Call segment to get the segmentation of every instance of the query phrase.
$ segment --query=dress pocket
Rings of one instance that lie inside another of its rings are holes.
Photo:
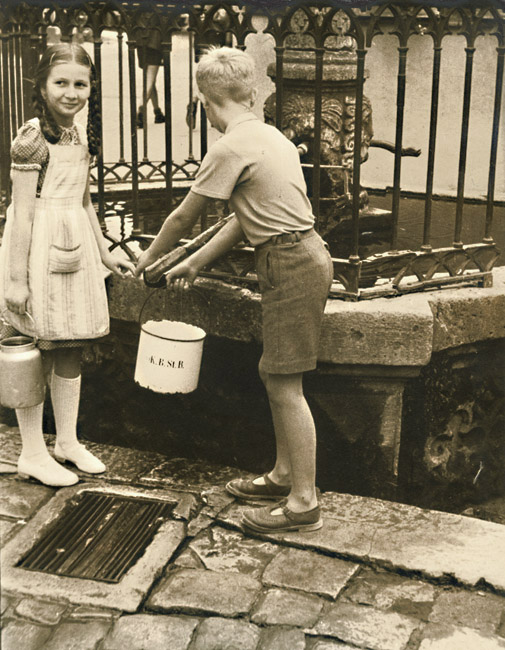
[[[73,273],[81,269],[82,265],[82,252],[80,244],[73,248],[65,248],[52,244],[49,251],[49,273]]]

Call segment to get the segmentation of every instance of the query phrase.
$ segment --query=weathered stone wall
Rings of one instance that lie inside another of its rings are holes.
[[[471,503],[505,492],[505,357],[505,339],[462,346],[434,354],[429,365],[421,371],[420,375],[407,384],[404,396],[404,420],[401,457],[406,498],[421,505],[457,509],[462,502]]]

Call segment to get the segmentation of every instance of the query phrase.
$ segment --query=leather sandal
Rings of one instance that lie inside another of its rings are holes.
[[[323,524],[320,512],[320,507],[318,506],[308,511],[300,513],[294,512],[288,508],[286,500],[278,504],[271,505],[261,508],[248,510],[243,515],[242,522],[245,527],[257,532],[266,533],[280,533],[297,531],[304,532],[319,530]],[[281,513],[276,515],[271,514],[277,509],[281,509]]]
[[[273,500],[277,501],[289,495],[291,488],[290,486],[284,486],[277,484],[270,479],[266,472],[263,476],[266,485],[258,485],[254,483],[252,479],[243,479],[239,478],[229,481],[226,486],[226,490],[234,496],[243,499],[250,499],[255,500],[259,499],[266,500]]]

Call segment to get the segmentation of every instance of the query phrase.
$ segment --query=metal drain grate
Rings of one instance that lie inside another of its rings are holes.
[[[168,518],[176,504],[146,499],[89,492],[82,492],[69,508],[65,509],[52,527],[38,541],[17,566],[30,570],[70,577],[75,577],[117,583],[143,553],[164,520]]]

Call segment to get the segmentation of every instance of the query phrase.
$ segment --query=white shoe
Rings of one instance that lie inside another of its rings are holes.
[[[54,449],[54,454],[57,460],[61,462],[67,461],[71,462],[78,467],[81,471],[92,474],[98,474],[106,471],[106,466],[96,457],[81,444],[77,442],[65,449],[56,441]]]
[[[47,486],[60,487],[74,485],[79,481],[79,477],[74,473],[61,466],[58,462],[48,454],[42,453],[27,458],[19,457],[17,467],[20,478],[27,478],[31,477],[36,479]]]

